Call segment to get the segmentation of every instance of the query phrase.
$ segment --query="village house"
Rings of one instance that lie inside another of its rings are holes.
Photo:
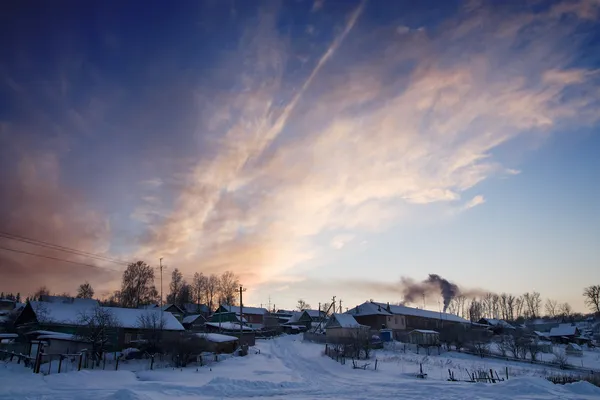
[[[207,351],[219,354],[223,353],[228,354],[233,353],[239,346],[240,341],[238,337],[222,334],[216,333],[200,333],[196,335],[208,343]]]
[[[195,315],[199,314],[201,315],[206,319],[210,318],[211,312],[211,311],[209,307],[205,304],[188,303],[184,303],[181,308],[182,308],[186,316],[189,315]]]
[[[262,329],[264,325],[264,318],[268,313],[267,309],[260,307],[249,307],[243,306],[241,312],[243,313],[242,318],[246,320],[246,324],[251,327],[255,329]],[[229,312],[235,313],[238,316],[240,316],[240,306],[221,305],[217,311],[218,313]]]
[[[182,323],[185,329],[194,332],[200,332],[204,331],[207,320],[204,316],[200,314],[194,315],[189,315],[183,318]]]
[[[567,344],[575,341],[580,336],[580,332],[576,325],[571,324],[568,323],[564,324],[560,324],[556,327],[552,328],[547,335],[548,339],[555,343],[562,343]]]
[[[162,311],[171,313],[174,316],[181,322],[183,318],[185,313],[180,307],[174,304],[164,304],[161,309]]]
[[[490,318],[481,318],[478,322],[479,324],[486,325],[490,331],[497,335],[511,333],[509,332],[513,332],[517,329],[507,322],[503,320]]]
[[[341,314],[333,313],[325,325],[325,334],[328,339],[345,338],[354,338],[369,334],[369,326],[359,324],[352,315],[346,314]]]
[[[96,300],[86,299],[67,299],[62,302],[53,302],[33,301],[27,304],[15,321],[16,328],[22,333],[39,330],[44,330],[56,333],[78,335],[85,326],[85,316],[89,316],[97,310],[108,313],[114,318],[115,326],[110,328],[111,333],[109,343],[110,349],[119,350],[143,339],[148,332],[162,325],[163,338],[167,338],[181,332],[185,329],[170,312],[165,312],[159,309],[134,309],[115,307],[101,307]],[[149,326],[145,321],[155,321],[154,326]]]
[[[445,327],[460,324],[467,325],[471,322],[455,315],[451,314],[415,308],[399,305],[393,305],[368,301],[349,310],[345,313],[352,315],[359,324],[370,326],[372,330],[390,329],[393,331],[394,337],[398,338],[405,332],[417,329],[428,330],[439,330]]]
[[[429,330],[415,329],[408,333],[409,344],[410,343],[421,347],[440,346],[439,335],[438,331]]]

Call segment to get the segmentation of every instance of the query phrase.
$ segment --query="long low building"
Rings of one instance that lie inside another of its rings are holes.
[[[385,329],[390,329],[396,332],[408,332],[416,329],[427,330],[440,330],[445,326],[457,324],[470,324],[470,321],[449,313],[438,312],[399,305],[391,305],[388,303],[366,302],[347,311],[347,314],[352,315],[359,324],[366,325],[374,330]]]

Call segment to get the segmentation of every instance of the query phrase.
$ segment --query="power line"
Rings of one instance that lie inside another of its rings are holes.
[[[96,265],[82,263],[55,257],[38,254],[20,250],[8,248],[1,246],[0,245],[0,249],[28,255],[40,257],[58,261],[61,261],[74,264],[93,268],[103,270],[107,270],[115,272],[123,272],[109,268],[96,266]]]
[[[111,262],[116,264],[123,265],[127,265],[127,262],[96,254],[64,246],[54,244],[47,242],[26,237],[4,232],[0,231],[0,237],[16,241],[18,241],[42,247],[44,247],[77,255],[97,259],[103,261]]]

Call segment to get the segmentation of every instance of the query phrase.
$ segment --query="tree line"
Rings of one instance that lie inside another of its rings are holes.
[[[196,272],[190,282],[186,281],[181,271],[176,268],[172,272],[166,302],[182,306],[187,303],[205,304],[212,310],[219,304],[237,305],[238,301],[237,297],[241,279],[229,270],[219,275],[215,274],[205,275],[200,272]],[[143,261],[137,261],[129,264],[123,273],[120,290],[114,291],[108,298],[101,301],[104,306],[117,306],[129,308],[137,308],[144,305],[160,303],[160,293],[155,284],[155,272],[153,268]],[[95,291],[89,282],[84,282],[78,286],[75,297],[90,299],[94,297]],[[50,291],[45,285],[35,291],[27,300],[39,300],[45,295],[50,295]],[[56,296],[73,297],[70,293],[66,292]]]
[[[489,292],[479,297],[469,298],[464,295],[459,295],[451,300],[447,312],[475,322],[483,318],[492,318],[510,321],[515,321],[548,317],[554,319],[558,318],[567,321],[582,315],[574,312],[569,303],[560,303],[552,299],[546,299],[544,304],[540,292],[532,291],[519,296],[505,293],[498,294]],[[585,288],[583,294],[586,304],[592,313],[600,313],[600,285],[593,285]]]

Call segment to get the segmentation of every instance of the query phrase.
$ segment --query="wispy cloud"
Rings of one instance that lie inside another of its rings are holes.
[[[332,238],[331,243],[331,247],[338,250],[342,249],[344,247],[355,238],[355,235],[349,234],[345,234],[343,235],[337,235]]]
[[[463,206],[463,209],[466,210],[473,208],[477,206],[485,203],[485,199],[483,195],[478,195],[474,197]]]
[[[495,148],[530,132],[552,130],[560,121],[577,116],[577,124],[594,120],[597,96],[585,93],[574,100],[562,94],[575,85],[598,86],[587,71],[570,69],[574,54],[573,44],[564,40],[578,22],[563,23],[558,9],[539,14],[503,13],[475,7],[442,25],[439,31],[383,29],[351,35],[350,28],[360,29],[359,11],[354,12],[342,33],[319,59],[284,107],[275,100],[284,91],[282,63],[291,57],[291,51],[273,28],[272,20],[264,20],[255,40],[271,44],[268,49],[259,45],[242,48],[261,63],[257,75],[243,70],[245,90],[213,99],[214,115],[210,127],[225,127],[213,158],[202,157],[188,174],[172,210],[164,220],[149,226],[144,254],[157,253],[175,258],[178,264],[187,268],[232,269],[260,283],[316,257],[319,246],[311,241],[316,234],[336,230],[373,232],[389,227],[415,208],[434,203],[456,204],[462,193],[493,175],[517,170],[505,167],[492,155]],[[468,209],[485,202],[480,194],[464,205]],[[536,34],[531,36],[526,27],[536,25]],[[260,72],[275,71],[266,81]],[[232,75],[241,72],[230,66]]]

